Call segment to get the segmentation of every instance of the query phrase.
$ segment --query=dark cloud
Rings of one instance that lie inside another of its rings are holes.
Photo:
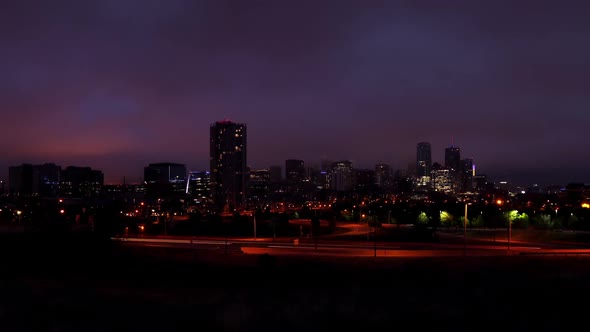
[[[140,177],[143,163],[166,160],[184,162],[191,168],[208,168],[208,124],[225,117],[248,124],[250,165],[261,168],[291,158],[301,158],[311,163],[325,157],[351,159],[364,168],[382,160],[404,169],[414,156],[416,141],[432,141],[435,159],[440,160],[452,139],[489,174],[515,175],[529,181],[545,176],[553,181],[589,180],[586,170],[590,162],[586,153],[590,78],[589,6],[585,1],[360,1],[221,1],[158,0],[46,1],[22,0],[4,3],[0,15],[0,98],[3,166],[35,160],[91,164],[104,168],[107,178]],[[525,178],[527,168],[535,178]]]

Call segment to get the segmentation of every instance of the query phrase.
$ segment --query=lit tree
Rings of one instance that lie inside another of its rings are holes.
[[[447,227],[453,226],[454,221],[454,217],[449,213],[446,211],[441,211],[440,214],[440,221],[442,226]]]
[[[430,217],[424,212],[422,212],[418,215],[417,220],[417,224],[422,225],[426,225],[430,221]]]

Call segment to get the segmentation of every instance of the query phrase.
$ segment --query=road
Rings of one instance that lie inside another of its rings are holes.
[[[478,243],[465,246],[461,244],[433,243],[401,243],[358,241],[296,240],[280,239],[276,240],[268,239],[237,238],[227,239],[215,238],[177,237],[158,237],[150,238],[146,237],[136,238],[113,238],[113,240],[120,241],[125,245],[134,246],[159,247],[170,247],[209,251],[240,253],[251,255],[259,255],[264,254],[281,255],[316,256],[383,257],[426,257],[459,256],[530,255],[590,255],[590,249],[584,248],[574,248],[570,246],[559,246],[548,244],[514,243],[509,252],[505,245]]]

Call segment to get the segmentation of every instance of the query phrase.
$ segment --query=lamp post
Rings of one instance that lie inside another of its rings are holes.
[[[377,225],[375,224],[373,228],[374,247],[374,257],[377,257]]]
[[[510,249],[510,242],[511,230],[511,226],[510,217],[508,217],[508,233],[507,240],[508,252]],[[501,217],[503,213],[502,205],[504,204],[504,201],[501,199],[497,199],[496,203],[499,207]]]
[[[468,204],[470,203],[465,203],[464,212],[464,226],[463,224],[464,232],[464,257],[466,254],[466,228],[468,220],[467,216],[468,212]]]
[[[511,226],[512,222],[510,218],[509,217],[508,224],[508,250],[509,252],[511,250],[510,246],[511,238]]]
[[[254,240],[258,239],[257,238],[256,229],[256,217],[257,216],[253,215],[253,220],[254,236]]]

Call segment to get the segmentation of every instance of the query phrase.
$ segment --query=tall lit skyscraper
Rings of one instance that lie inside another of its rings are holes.
[[[420,177],[421,176],[430,176],[430,172],[432,169],[432,156],[430,147],[430,143],[426,142],[420,142],[417,149],[416,154],[416,176]]]
[[[458,172],[460,169],[461,162],[460,155],[460,148],[458,147],[452,146],[445,149],[445,167],[450,170],[448,171],[454,172]]]
[[[467,158],[461,161],[461,175],[462,189],[465,193],[466,192],[472,191],[473,187],[473,178],[475,171],[474,167],[473,160],[472,158]]]
[[[353,171],[352,162],[344,160],[332,164],[330,175],[330,189],[336,191],[349,191],[353,189]]]
[[[211,194],[215,207],[220,211],[232,211],[243,207],[246,202],[247,182],[247,142],[246,125],[225,120],[216,122],[210,126],[210,160],[211,182]]]
[[[431,154],[431,147],[430,143],[426,142],[421,142],[417,144],[416,172],[415,183],[415,190],[421,191],[429,189],[431,182],[432,161]]]
[[[417,150],[416,175],[418,178],[426,176],[430,176],[431,169],[432,165],[431,151],[431,147],[430,143],[426,142],[421,142],[417,144]]]
[[[382,164],[377,164],[375,167],[375,184],[376,184],[378,188],[386,190],[390,188],[391,182],[391,170],[389,165],[380,163]]]
[[[445,149],[445,167],[449,172],[449,176],[451,180],[452,190],[459,191],[462,189],[461,180],[461,169],[460,148],[455,146],[451,146]]]

